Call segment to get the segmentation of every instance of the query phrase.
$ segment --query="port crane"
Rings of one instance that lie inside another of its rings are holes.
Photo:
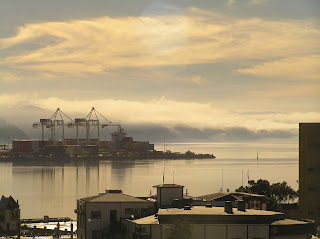
[[[33,123],[33,128],[37,128],[41,127],[42,129],[42,141],[44,141],[45,135],[45,129],[48,129],[46,136],[50,130],[50,139],[54,142],[56,141],[57,135],[61,128],[62,132],[62,140],[64,143],[65,135],[65,129],[64,127],[66,126],[70,128],[74,126],[76,124],[75,123],[70,117],[60,110],[60,108],[57,108],[57,109],[50,119],[40,119],[40,122]],[[66,122],[63,118],[66,118],[70,121]]]
[[[92,108],[88,115],[84,118],[77,118],[73,120],[67,115],[58,108],[50,119],[40,119],[40,122],[33,123],[33,128],[42,128],[42,141],[44,141],[45,135],[45,129],[48,129],[46,135],[50,134],[49,139],[55,142],[57,137],[57,135],[60,129],[62,130],[62,137],[63,143],[65,138],[64,131],[65,133],[64,126],[71,128],[76,126],[76,142],[79,146],[79,127],[83,127],[86,131],[86,144],[90,145],[93,133],[96,131],[97,133],[97,141],[100,141],[100,128],[104,128],[108,126],[118,126],[119,132],[123,132],[123,129],[119,123],[112,122],[105,117],[98,111],[93,107]],[[64,120],[66,117],[69,121]]]
[[[93,106],[91,110],[85,119],[75,119],[76,124],[77,128],[77,145],[78,143],[79,138],[78,131],[79,133],[78,128],[80,126],[85,126],[86,128],[86,145],[90,145],[91,138],[94,131],[97,131],[97,140],[99,143],[100,139],[100,127],[104,128],[108,126],[116,126],[119,128],[119,132],[122,129],[121,124],[112,122],[105,117],[98,111],[97,111]],[[102,118],[102,120],[99,119]]]

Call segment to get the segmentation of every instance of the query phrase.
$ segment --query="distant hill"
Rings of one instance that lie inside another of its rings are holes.
[[[8,143],[8,139],[11,144],[12,139],[28,139],[28,137],[23,130],[14,125],[9,123],[6,121],[0,118],[0,144],[4,144]]]

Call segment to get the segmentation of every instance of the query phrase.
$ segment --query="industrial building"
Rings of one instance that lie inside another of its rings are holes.
[[[41,128],[41,140],[13,140],[12,145],[12,155],[15,157],[33,157],[41,156],[53,158],[55,157],[72,158],[102,157],[103,158],[130,157],[140,157],[149,152],[154,150],[154,145],[148,142],[134,141],[132,137],[128,137],[120,124],[111,122],[103,116],[93,107],[92,109],[86,118],[77,118],[74,120],[69,117],[58,108],[51,118],[47,119],[40,119],[40,121],[33,124],[33,128]],[[106,127],[116,127],[115,132],[111,133],[111,141],[101,140],[101,130]],[[75,138],[65,138],[65,127],[70,128],[75,128]]]
[[[315,226],[320,226],[320,159],[320,123],[300,123],[299,126],[299,209],[301,213],[301,218],[309,218],[315,221]]]

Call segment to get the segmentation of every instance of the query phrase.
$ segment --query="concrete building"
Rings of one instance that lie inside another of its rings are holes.
[[[77,223],[78,239],[90,239],[111,238],[120,238],[122,230],[122,221],[129,218],[136,219],[154,214],[154,202],[123,194],[121,190],[106,190],[106,193],[102,193],[98,195],[77,200],[77,209],[75,209],[75,213],[77,213]]]
[[[168,208],[173,207],[174,201],[175,200],[179,200],[183,199],[183,186],[175,184],[159,184],[161,185],[156,185],[152,187],[158,188],[157,189],[157,202],[158,208]]]
[[[313,228],[313,221],[300,221],[284,219],[283,213],[269,211],[249,209],[244,209],[243,200],[237,209],[232,208],[231,202],[227,202],[225,207],[206,207],[202,206],[188,207],[180,209],[176,208],[160,209],[156,215],[151,216],[135,220],[126,220],[126,239],[176,239],[180,238],[201,239],[258,239],[308,239]],[[187,235],[190,237],[182,237]]]
[[[18,201],[16,202],[11,196],[7,198],[3,196],[2,195],[0,202],[0,236],[19,235],[20,227],[19,220],[20,222],[20,211]]]
[[[299,208],[301,212],[301,216],[304,218],[309,218],[315,221],[315,226],[320,226],[320,159],[320,123],[300,123],[299,126]]]

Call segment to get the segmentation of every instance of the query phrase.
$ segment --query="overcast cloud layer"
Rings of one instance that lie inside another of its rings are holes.
[[[93,105],[109,118],[128,124],[154,124],[172,129],[180,125],[201,130],[210,129],[233,129],[242,128],[258,134],[264,130],[271,132],[297,130],[299,122],[319,122],[320,83],[320,31],[319,18],[315,10],[320,7],[319,3],[310,0],[302,4],[298,1],[283,1],[261,0],[239,1],[233,0],[212,2],[203,0],[180,3],[176,1],[138,1],[134,7],[128,2],[127,8],[114,3],[101,3],[97,1],[90,5],[82,1],[63,3],[46,8],[43,2],[23,3],[29,11],[23,12],[16,18],[12,18],[8,12],[19,11],[21,6],[15,1],[4,1],[2,16],[7,23],[0,26],[0,112],[4,120],[11,121],[20,105],[34,105],[53,113],[58,106],[69,114],[87,114]],[[60,11],[64,6],[68,8],[72,3],[74,8],[70,14]],[[19,125],[25,118],[20,114],[14,121]],[[282,10],[285,2],[291,11]],[[32,114],[33,109],[29,109],[25,114]]]

